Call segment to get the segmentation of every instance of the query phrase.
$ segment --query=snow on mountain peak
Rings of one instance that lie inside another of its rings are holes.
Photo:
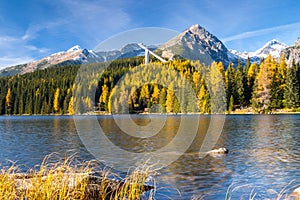
[[[266,43],[263,47],[252,53],[251,52],[251,56],[256,56],[261,58],[265,58],[266,57],[270,54],[272,57],[276,58],[280,57],[280,54],[282,50],[288,47],[289,46],[283,43],[282,43],[275,39],[272,39],[272,40]]]
[[[266,58],[269,54],[273,57],[275,58],[279,58],[281,54],[281,51],[289,47],[287,45],[283,43],[282,43],[275,39],[273,39],[268,42],[262,47],[256,51],[254,52],[239,52],[235,50],[228,50],[230,51],[229,56],[231,57],[235,57],[239,59],[244,59],[251,58],[249,59],[253,62],[254,61],[259,62],[261,58]]]
[[[66,51],[69,52],[74,51],[81,50],[81,47],[78,45],[76,45],[72,47],[68,50]]]
[[[188,29],[192,31],[198,30],[201,29],[199,30],[204,29],[203,27],[198,24],[195,24],[193,25]]]

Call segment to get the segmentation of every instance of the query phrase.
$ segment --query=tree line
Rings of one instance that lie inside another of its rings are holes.
[[[73,114],[93,111],[111,113],[136,113],[143,112],[168,113],[230,113],[236,109],[251,108],[253,112],[262,113],[267,113],[277,109],[288,109],[292,111],[299,111],[300,104],[299,100],[300,88],[300,65],[293,63],[288,67],[283,54],[279,61],[269,56],[259,63],[247,61],[245,65],[240,62],[235,66],[231,64],[225,68],[221,62],[214,62],[209,66],[202,65],[199,61],[176,60],[165,63],[154,61],[148,66],[143,65],[143,57],[128,58],[114,61],[110,63],[99,63],[80,65],[72,65],[49,68],[22,75],[0,78],[0,115],[11,114],[17,115],[28,114]]]

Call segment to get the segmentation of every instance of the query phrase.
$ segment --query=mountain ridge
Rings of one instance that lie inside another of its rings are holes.
[[[267,42],[267,43],[257,50],[253,52],[239,52],[235,50],[229,50],[231,53],[236,55],[244,59],[250,58],[251,61],[255,61],[259,63],[260,59],[265,58],[270,54],[273,58],[280,58],[281,54],[281,52],[285,49],[289,47],[288,45],[278,41],[279,40],[273,39]]]
[[[258,62],[269,54],[276,58],[279,58],[283,52],[290,64],[294,60],[300,63],[300,38],[296,41],[294,46],[289,46],[275,39],[271,40],[254,52],[239,52],[235,50],[229,49],[214,35],[198,24],[196,24],[186,29],[176,36],[158,47],[151,45],[147,47],[151,50],[156,50],[161,52],[161,56],[170,59],[177,57],[193,60],[199,60],[203,63],[208,65],[213,61],[222,62],[226,68],[230,63],[235,63],[239,60],[244,64],[249,57],[251,62]],[[0,76],[7,76],[32,72],[39,69],[43,69],[55,65],[80,64],[89,63],[111,61],[116,59],[133,57],[143,55],[144,51],[137,43],[132,43],[126,45],[119,50],[103,51],[98,52],[82,48],[78,45],[75,45],[67,50],[55,53],[35,61],[19,65],[8,67],[0,70]]]

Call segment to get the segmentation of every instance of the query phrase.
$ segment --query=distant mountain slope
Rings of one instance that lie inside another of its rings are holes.
[[[86,49],[82,49],[77,45],[66,51],[60,52],[59,52],[43,58],[39,60],[31,62],[26,64],[9,67],[2,70],[0,70],[0,75],[4,76],[20,74],[24,74],[26,73],[35,71],[40,69],[44,69],[51,66],[56,65],[77,64],[79,64],[91,62],[101,62],[105,59],[98,55],[94,52]]]
[[[139,45],[135,43],[131,43],[124,46],[124,47],[119,50],[105,51],[101,51],[96,53],[97,55],[102,57],[106,61],[111,61],[116,59],[125,58],[130,58],[132,57],[144,55],[144,49],[142,49]],[[153,45],[147,47],[151,50],[155,50],[157,47]]]
[[[265,44],[265,45],[256,51],[254,52],[239,52],[235,50],[229,50],[231,54],[241,58],[241,59],[245,59],[250,58],[250,59],[253,63],[254,61],[259,62],[261,58],[266,58],[269,54],[273,57],[275,58],[279,58],[281,54],[281,50],[282,51],[290,46],[280,42],[277,40],[273,39]]]
[[[122,49],[109,51],[97,52],[90,50],[80,48],[80,46],[76,45],[66,51],[59,52],[43,58],[39,60],[24,64],[10,67],[0,70],[0,76],[10,76],[18,74],[23,74],[35,71],[35,70],[44,69],[54,65],[61,65],[63,66],[69,64],[79,64],[100,62],[109,61],[122,58],[129,58],[145,54],[144,53],[144,50],[136,44],[126,44]],[[153,50],[157,47],[153,46],[150,46],[149,49]]]

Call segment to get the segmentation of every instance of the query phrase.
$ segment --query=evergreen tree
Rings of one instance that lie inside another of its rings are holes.
[[[241,106],[245,106],[246,105],[245,90],[245,77],[244,75],[242,66],[240,60],[238,62],[238,66],[235,75],[235,84],[237,97],[236,101],[238,101],[235,103]]]
[[[252,93],[252,89],[253,85],[250,85],[249,82],[248,77],[248,73],[251,67],[251,64],[250,59],[248,56],[246,64],[243,70],[243,76],[244,74],[243,79],[244,88],[245,92],[244,90],[245,100],[245,105],[248,106],[250,105],[251,97]]]
[[[297,77],[298,71],[296,66],[294,62],[291,67],[287,69],[286,86],[284,92],[284,104],[287,108],[292,109],[299,107],[299,81],[300,81]]]
[[[230,98],[228,109],[228,114],[230,114],[233,110],[234,104],[234,100],[232,95]]]
[[[258,66],[256,62],[255,62],[251,64],[247,72],[247,84],[249,89],[249,93],[247,95],[247,99],[249,99],[249,103],[252,98],[255,82],[257,74],[259,70]]]
[[[225,84],[226,94],[227,102],[229,103],[232,96],[233,100],[234,100],[234,96],[236,96],[235,75],[235,70],[233,66],[233,64],[230,64],[227,69],[225,73]],[[227,106],[227,108],[229,108],[229,104]],[[234,105],[234,102],[233,103]]]

